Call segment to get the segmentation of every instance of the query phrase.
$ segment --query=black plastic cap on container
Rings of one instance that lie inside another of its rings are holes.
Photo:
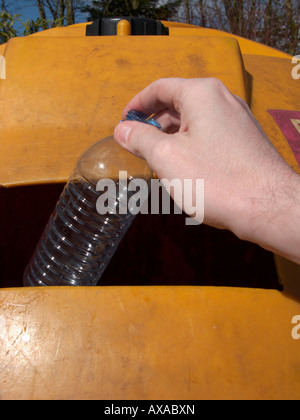
[[[159,21],[142,17],[115,17],[111,18],[101,18],[95,21],[91,24],[86,26],[86,36],[104,36],[117,35],[117,26],[118,22],[122,20],[126,20],[130,22],[131,26],[131,35],[169,35],[169,28],[166,27]]]

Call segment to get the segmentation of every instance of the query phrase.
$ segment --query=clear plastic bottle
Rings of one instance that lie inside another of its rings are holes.
[[[24,273],[23,280],[24,286],[91,286],[96,285],[117,248],[121,240],[136,216],[128,210],[124,215],[119,212],[120,205],[127,205],[131,192],[127,190],[128,183],[135,179],[142,179],[147,181],[149,186],[153,173],[147,163],[120,147],[111,136],[98,142],[85,151],[78,160],[74,171],[67,183],[38,243],[33,255]],[[109,179],[114,181],[116,194],[107,200],[111,204],[107,214],[100,214],[97,209],[97,201],[103,192],[96,191],[98,180]],[[142,121],[160,127],[156,121],[137,111],[132,110],[128,114],[126,119]],[[120,181],[120,171],[127,172],[127,180]]]

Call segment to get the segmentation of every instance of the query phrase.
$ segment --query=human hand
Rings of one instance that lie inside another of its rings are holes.
[[[279,253],[297,262],[300,261],[300,243],[287,234],[287,218],[292,218],[294,229],[296,225],[300,236],[300,190],[299,177],[280,156],[253,116],[247,104],[241,99],[234,95],[217,79],[161,79],[151,84],[130,101],[123,111],[123,118],[131,108],[150,114],[155,114],[155,119],[161,124],[163,132],[149,125],[131,121],[122,122],[116,127],[114,135],[116,141],[131,152],[147,160],[150,166],[160,179],[205,179],[205,212],[204,222],[212,226],[229,229],[241,238],[255,242],[268,249]]]

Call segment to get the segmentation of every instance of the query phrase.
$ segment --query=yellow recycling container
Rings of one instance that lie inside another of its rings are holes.
[[[277,275],[271,254],[236,239],[232,235],[204,227],[186,227],[180,215],[138,215],[98,287],[68,287],[22,288],[22,274],[57,199],[81,152],[97,140],[111,134],[120,117],[122,109],[134,95],[154,80],[164,77],[218,77],[234,93],[247,101],[253,113],[281,155],[299,174],[300,114],[300,80],[293,77],[292,57],[279,51],[227,33],[173,22],[157,23],[157,33],[149,35],[135,33],[134,21],[115,22],[115,33],[98,34],[99,22],[91,29],[84,24],[52,29],[23,38],[15,38],[0,47],[0,227],[0,399],[300,399],[300,322],[299,267],[276,256]],[[243,249],[244,269],[240,270],[241,249]],[[252,270],[254,281],[248,283],[247,277]],[[253,255],[257,265],[253,268]]]

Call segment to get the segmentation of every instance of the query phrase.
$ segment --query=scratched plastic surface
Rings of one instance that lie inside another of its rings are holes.
[[[299,350],[300,340],[293,339],[291,333],[298,325],[290,323],[295,315],[300,313],[300,303],[274,290],[230,287],[166,286],[139,286],[133,287],[114,286],[101,288],[79,287],[58,287],[2,289],[0,295],[0,399],[57,399],[154,400],[169,399],[176,400],[223,399],[300,399]]]

